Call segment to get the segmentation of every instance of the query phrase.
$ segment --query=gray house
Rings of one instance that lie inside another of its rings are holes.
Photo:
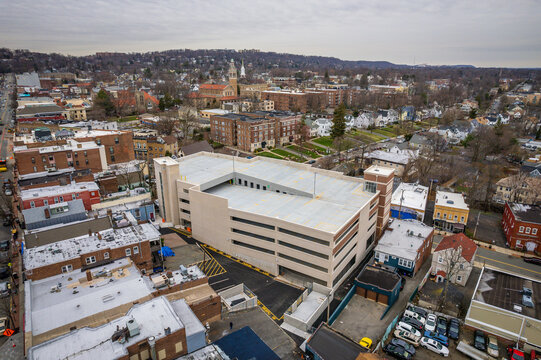
[[[64,224],[87,219],[87,214],[82,200],[80,199],[58,203],[40,207],[27,209],[21,212],[24,217],[26,228],[27,230],[31,230],[58,224]]]

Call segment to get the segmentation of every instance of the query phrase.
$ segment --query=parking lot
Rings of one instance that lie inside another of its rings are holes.
[[[475,239],[491,244],[503,247],[505,247],[506,241],[505,235],[503,231],[501,223],[502,219],[502,214],[493,212],[482,212],[476,209],[471,209],[469,215],[468,220],[467,229],[473,233],[475,231]],[[477,231],[474,230],[477,226]],[[479,222],[477,223],[478,218]]]

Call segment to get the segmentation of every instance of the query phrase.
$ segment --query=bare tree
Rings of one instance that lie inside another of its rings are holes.
[[[296,135],[294,139],[294,142],[299,146],[300,150],[300,154],[304,157],[304,144],[308,141],[310,140],[310,129],[308,125],[307,125],[305,121],[305,117],[304,114],[300,121],[297,121],[295,125],[295,133]]]
[[[450,282],[455,282],[457,275],[461,272],[468,272],[472,265],[462,257],[462,247],[458,246],[457,248],[449,248],[443,251],[443,253],[439,255],[438,262],[440,264],[443,266],[445,274],[445,280],[440,307],[440,312],[444,307],[446,302],[448,290],[448,286]]]
[[[320,165],[322,169],[329,170],[333,168],[333,161],[331,156],[327,156],[323,157],[318,160],[318,164]]]
[[[164,114],[160,116],[160,119],[156,127],[159,134],[168,136],[174,133],[176,129],[179,122],[177,118],[173,115],[175,114],[169,112]]]
[[[198,126],[197,116],[189,109],[185,110],[179,110],[179,128],[182,137],[185,141],[189,139],[190,134],[194,128]]]

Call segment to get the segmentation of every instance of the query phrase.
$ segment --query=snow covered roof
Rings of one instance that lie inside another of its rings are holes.
[[[159,238],[160,234],[152,224],[143,224],[117,229],[108,229],[92,235],[86,235],[64,240],[51,244],[40,246],[25,250],[23,257],[24,261],[24,265],[27,270],[41,267],[77,258],[84,254],[104,249],[112,249],[137,244],[141,242],[155,240]]]
[[[367,155],[368,158],[376,159],[393,163],[396,163],[405,165],[414,157],[416,153],[411,150],[399,150],[398,148],[393,151],[376,150],[372,152]]]
[[[404,220],[392,219],[392,222],[379,241],[375,249],[375,251],[399,257],[408,260],[415,261],[417,257],[417,251],[422,245],[427,237],[433,232],[433,228],[422,223],[416,220]]]

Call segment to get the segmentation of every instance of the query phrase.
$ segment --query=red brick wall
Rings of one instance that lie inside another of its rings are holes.
[[[133,149],[133,132],[122,132],[118,134],[103,135],[95,137],[88,137],[78,138],[77,140],[81,142],[92,141],[104,145],[107,162],[107,164],[113,164],[127,162],[135,159],[135,155]],[[111,147],[113,151],[111,154]],[[118,144],[116,141],[118,138]],[[112,156],[114,156],[114,161],[112,157]]]
[[[175,359],[183,355],[187,354],[187,346],[185,328],[183,328],[162,338],[157,340],[155,345],[156,357],[158,358],[160,350],[165,350],[166,357],[163,359],[166,360]],[[128,355],[118,359],[126,360],[130,360],[132,356],[139,354],[146,349],[150,357],[150,347],[147,339],[145,339],[127,347]],[[178,342],[182,342],[182,351],[176,353],[176,345]],[[139,360],[146,360],[148,359],[143,359],[139,356]]]
[[[502,220],[502,225],[506,238],[508,244],[510,248],[519,250],[526,249],[526,242],[534,242],[538,244],[534,252],[541,252],[541,224],[534,223],[517,220],[508,203],[506,203]],[[530,228],[530,233],[526,234],[527,228]],[[533,234],[535,228],[537,229],[536,234]],[[521,227],[523,227],[523,231],[520,232]]]

